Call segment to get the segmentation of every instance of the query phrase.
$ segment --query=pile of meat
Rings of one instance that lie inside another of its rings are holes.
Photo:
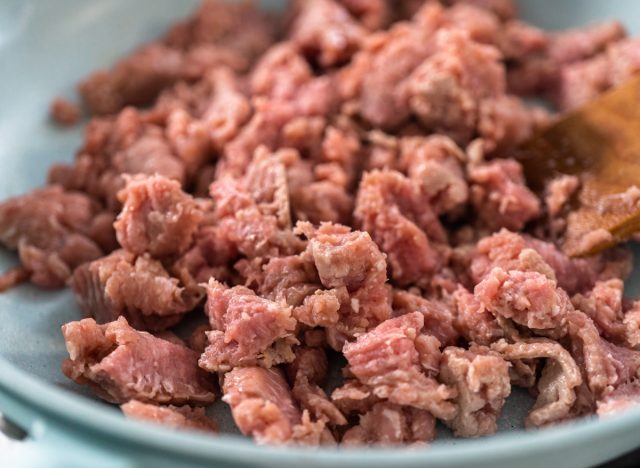
[[[2,290],[26,280],[44,288],[71,287],[86,318],[62,326],[69,355],[62,372],[131,416],[196,430],[215,430],[216,424],[203,410],[218,397],[228,405],[241,432],[261,443],[324,444],[412,444],[432,441],[438,419],[461,438],[494,434],[501,411],[514,386],[526,388],[537,400],[525,423],[536,428],[588,414],[618,412],[640,399],[640,303],[623,298],[623,280],[631,268],[630,251],[620,246],[593,258],[570,259],[560,249],[569,201],[580,185],[576,177],[558,177],[540,194],[527,188],[520,163],[510,157],[513,148],[554,117],[550,112],[524,104],[526,94],[551,99],[562,112],[584,103],[640,69],[640,41],[628,38],[617,21],[551,34],[518,20],[512,0],[409,1],[296,0],[280,24],[245,3],[205,2],[192,17],[173,26],[165,36],[138,49],[111,68],[94,73],[78,85],[85,109],[93,115],[73,163],[52,166],[48,186],[0,204],[0,242],[19,253],[20,266],[0,277]],[[197,315],[208,320],[184,341],[170,330],[187,317]],[[59,99],[52,106],[53,117],[65,124],[77,120],[79,108]],[[336,389],[326,387],[329,366],[340,366],[343,381]]]

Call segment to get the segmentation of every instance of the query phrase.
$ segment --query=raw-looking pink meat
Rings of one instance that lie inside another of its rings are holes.
[[[292,395],[301,408],[308,411],[315,419],[333,425],[346,425],[347,421],[345,417],[329,398],[321,386],[325,384],[328,364],[325,352],[322,348],[310,348],[301,346],[295,349],[295,359],[285,367],[289,378],[292,383]]]
[[[81,310],[88,317],[93,317],[99,323],[110,323],[122,315],[135,328],[143,330],[157,331],[173,326],[181,320],[186,313],[194,309],[201,302],[203,295],[201,291],[188,289],[181,285],[178,279],[170,276],[161,263],[145,255],[137,257],[132,253],[122,250],[118,250],[107,256],[81,266],[75,270],[70,282]]]
[[[596,325],[601,335],[611,341],[621,344],[627,344],[627,328],[624,322],[623,306],[622,304],[624,284],[622,280],[616,279],[612,279],[607,281],[597,281],[593,289],[585,294],[577,294],[572,299],[573,306],[590,317]]]
[[[479,283],[494,267],[500,267],[505,270],[515,270],[526,271],[530,269],[530,262],[525,262],[526,257],[520,256],[525,249],[533,249],[553,270],[559,286],[570,294],[591,289],[603,271],[603,267],[606,262],[604,257],[596,257],[585,259],[574,259],[567,256],[553,244],[537,239],[508,231],[504,229],[490,236],[482,239],[478,242],[470,267],[470,273],[474,283]]]
[[[442,266],[442,257],[433,244],[445,241],[445,233],[438,219],[431,209],[428,197],[421,193],[409,179],[394,171],[372,171],[364,175],[361,181],[356,202],[355,218],[361,228],[369,233],[373,239],[387,255],[392,278],[401,285],[409,285],[434,273]]]
[[[53,185],[43,189],[38,189],[28,194],[10,199],[0,203],[0,242],[9,249],[18,250],[21,263],[33,283],[39,286],[53,288],[62,286],[77,266],[85,262],[93,260],[103,255],[102,250],[97,242],[90,237],[91,227],[99,212],[99,206],[84,193],[65,191],[59,186]]]
[[[510,344],[503,340],[493,343],[491,348],[501,354],[505,359],[510,361],[524,359],[546,358],[547,361],[537,384],[539,393],[534,406],[525,420],[525,425],[538,427],[567,419],[576,400],[576,388],[582,384],[582,379],[580,369],[569,352],[558,343],[548,339],[538,338]]]
[[[147,403],[168,404],[194,404],[199,405],[211,403],[215,398],[213,378],[198,367],[198,354],[188,348],[156,337],[148,333],[138,331],[130,327],[125,318],[121,317],[116,321],[100,326],[92,319],[87,319],[62,325],[62,329],[69,357],[63,364],[62,369],[65,375],[80,384],[88,384],[97,395],[107,401],[120,404],[132,399]]]
[[[308,443],[314,445],[327,440],[324,424],[313,424],[301,414],[293,401],[289,387],[280,370],[275,368],[267,369],[256,367],[239,367],[225,374],[222,387],[224,395],[222,399],[230,406],[234,420],[243,434],[252,435],[258,444]]]
[[[474,289],[474,294],[483,306],[496,316],[500,316],[532,329],[552,329],[562,327],[566,322],[566,315],[568,311],[573,309],[569,298],[565,292],[557,286],[555,281],[538,272],[512,270],[506,271],[498,267],[492,270]]]
[[[458,406],[456,417],[448,423],[453,430],[456,437],[476,437],[493,434],[497,428],[496,420],[500,415],[504,404],[511,391],[509,372],[510,364],[496,353],[483,346],[473,346],[468,350],[455,347],[448,347],[443,351],[440,372],[440,381],[457,388],[458,394],[455,401]]]
[[[526,185],[523,175],[521,166],[516,160],[496,160],[475,167],[471,167],[469,171],[470,189],[470,199],[478,218],[490,228],[496,230],[503,228],[514,230],[520,230],[530,221],[538,216],[541,210],[540,201]]]
[[[499,60],[500,54],[494,47],[477,43],[472,40],[467,32],[455,29],[449,30],[444,29],[436,34],[437,51],[413,71],[407,83],[408,102],[413,113],[426,128],[436,133],[445,133],[460,144],[467,144],[473,136],[478,122],[480,104],[482,100],[498,97],[506,91],[506,79],[504,66]]]
[[[408,175],[411,181],[418,184],[429,199],[428,205],[438,214],[446,213],[454,211],[466,203],[468,198],[468,188],[461,165],[466,162],[466,155],[450,138],[440,135],[425,138],[417,137],[401,139],[400,166]]]
[[[185,252],[190,246],[194,234],[203,217],[202,211],[192,197],[181,190],[179,183],[159,176],[137,177],[129,180],[125,189],[118,195],[123,204],[123,208],[114,225],[118,240],[125,249],[137,254],[148,252],[155,257],[178,255]]]
[[[369,445],[394,446],[405,444],[426,443],[432,441],[435,437],[435,418],[427,411],[410,407],[404,407],[386,402],[375,403],[372,409],[360,416],[359,423],[346,431],[341,441],[344,446],[352,446]]]
[[[257,296],[251,289],[239,286],[229,289],[212,278],[207,285],[207,302],[205,308],[213,330],[206,332],[209,343],[199,361],[201,367],[211,372],[224,372],[238,366],[250,366],[261,365],[268,368],[279,363],[292,361],[295,356],[291,347],[299,342],[293,333],[296,327],[296,321],[291,317],[291,307]]]
[[[435,379],[426,375],[422,369],[418,341],[424,322],[423,314],[416,312],[387,320],[371,331],[359,336],[355,342],[346,344],[342,350],[349,364],[350,372],[361,382],[372,389],[373,394],[380,398],[388,399],[392,403],[426,410],[440,419],[451,420],[456,416],[456,409],[451,400],[457,396],[456,389],[438,383]]]
[[[151,422],[176,429],[186,429],[207,432],[218,432],[217,426],[214,420],[206,416],[204,408],[187,406],[159,406],[142,402],[135,400],[131,400],[121,406],[121,409],[127,418],[136,419]]]
[[[364,38],[365,30],[338,1],[330,0],[303,0],[296,3],[294,7],[297,11],[295,19],[289,30],[289,37],[306,55],[324,67],[331,67],[347,61],[358,48]]]
[[[340,318],[337,324],[327,328],[329,344],[335,349],[340,350],[346,339],[371,329],[391,316],[391,304],[390,289],[387,284],[386,263],[384,255],[366,232],[354,231],[347,227],[324,222],[317,230],[309,224],[298,222],[297,230],[303,233],[309,240],[307,249],[313,259],[321,283],[324,288],[339,294],[340,308],[339,312]],[[348,300],[340,301],[343,296]]]
[[[479,345],[488,346],[493,342],[504,337],[504,332],[495,318],[471,292],[461,286],[453,293],[453,298],[456,309],[456,313],[454,323],[457,331],[470,343],[474,343]]]
[[[410,292],[402,290],[394,290],[393,297],[393,306],[395,315],[409,314],[415,312],[419,312],[423,315],[424,323],[423,328],[424,332],[437,338],[442,345],[447,346],[456,344],[459,337],[455,324],[455,310],[449,305],[441,301],[431,300]]]

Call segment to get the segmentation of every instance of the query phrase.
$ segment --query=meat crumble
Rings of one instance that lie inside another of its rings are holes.
[[[91,116],[73,163],[51,166],[47,186],[0,203],[0,244],[18,253],[20,265],[0,275],[0,292],[27,281],[44,288],[70,286],[85,317],[61,327],[70,358],[61,365],[64,374],[108,402],[120,405],[125,416],[214,434],[219,426],[203,410],[218,397],[228,406],[240,431],[260,444],[378,445],[427,444],[436,438],[436,420],[446,424],[457,438],[492,435],[512,387],[528,388],[537,398],[524,424],[539,427],[589,414],[610,415],[640,401],[640,302],[624,298],[624,282],[633,260],[627,247],[616,247],[590,258],[570,259],[560,248],[569,203],[580,182],[569,175],[551,181],[542,193],[530,189],[513,149],[557,115],[523,99],[532,96],[553,101],[558,112],[574,109],[640,70],[638,45],[615,20],[552,34],[519,20],[513,0],[400,1],[396,0],[292,0],[289,14],[277,21],[248,3],[209,0],[155,41],[143,45],[109,69],[96,71],[77,86],[86,113]],[[79,107],[57,98],[50,111],[59,124],[71,125],[82,116]],[[170,330],[190,315],[206,320],[184,342]],[[339,366],[344,380],[337,388],[327,388],[327,374]]]

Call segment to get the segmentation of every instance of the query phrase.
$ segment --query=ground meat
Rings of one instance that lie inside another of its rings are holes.
[[[291,308],[255,295],[252,290],[239,286],[229,289],[212,278],[207,285],[207,298],[206,311],[213,329],[207,332],[208,345],[201,357],[199,363],[201,367],[212,372],[225,372],[237,366],[250,366],[258,364],[268,368],[279,363],[292,361],[295,357],[291,348],[297,341],[293,334],[297,322],[291,317]]]
[[[562,327],[566,320],[566,313],[573,308],[568,296],[563,290],[558,288],[555,281],[540,273],[533,271],[524,271],[512,270],[507,272],[498,267],[493,269],[474,289],[474,295],[484,307],[496,316],[500,316],[510,319],[519,324],[534,329],[552,329]]]
[[[582,382],[580,369],[567,350],[557,343],[547,339],[534,339],[513,344],[509,344],[503,340],[493,343],[492,349],[502,354],[505,359],[510,360],[545,358],[548,359],[537,385],[539,393],[534,406],[524,422],[530,426],[540,426],[563,420],[567,418],[576,399],[576,389]]]
[[[136,400],[131,400],[120,407],[127,418],[138,419],[155,423],[177,429],[187,429],[206,432],[217,432],[217,425],[213,420],[206,416],[203,408],[186,406],[158,406],[141,402]]]
[[[504,336],[504,332],[494,317],[471,292],[460,286],[455,292],[453,296],[456,312],[454,324],[457,330],[468,342],[480,345],[487,346],[496,341]]]
[[[509,363],[499,356],[494,354],[487,347],[477,346],[469,350],[453,347],[446,348],[443,352],[440,373],[440,380],[445,383],[457,388],[458,394],[456,398],[458,410],[455,418],[448,423],[454,431],[455,437],[476,437],[495,433],[497,426],[496,421],[511,390],[509,374]]]
[[[409,314],[413,312],[419,312],[423,315],[424,323],[423,328],[426,333],[437,338],[442,345],[452,345],[456,343],[459,335],[455,325],[455,312],[453,308],[447,304],[441,301],[431,300],[410,292],[401,290],[395,290],[393,294],[393,303],[394,313],[397,315]]]
[[[137,254],[148,253],[156,257],[183,254],[190,245],[194,234],[203,216],[200,209],[191,196],[183,192],[178,183],[159,176],[153,176],[148,178],[135,178],[130,180],[124,190],[118,195],[123,204],[123,208],[114,225],[119,243],[127,250]]]
[[[65,191],[56,185],[36,190],[26,195],[10,199],[0,204],[0,243],[9,248],[18,250],[23,268],[29,272],[29,278],[34,284],[44,287],[61,287],[78,265],[98,258],[104,254],[97,243],[89,237],[89,229],[99,210],[95,202],[82,193]]]
[[[112,322],[120,316],[125,317],[132,327],[143,330],[157,331],[173,326],[181,320],[187,312],[193,310],[202,299],[202,292],[189,290],[179,284],[178,279],[171,277],[162,264],[146,255],[138,257],[129,252],[118,250],[107,256],[81,266],[75,270],[70,282],[77,301],[81,309],[87,317],[92,317],[100,324]]]
[[[468,188],[462,168],[466,160],[466,155],[450,138],[438,135],[426,138],[406,138],[401,141],[400,166],[408,175],[410,179],[416,183],[429,198],[428,205],[438,214],[453,212],[465,204],[468,198]]]
[[[313,259],[322,286],[342,296],[341,291],[347,293],[348,301],[340,301],[340,321],[327,329],[329,344],[335,349],[340,350],[346,338],[371,329],[391,316],[390,291],[386,281],[386,264],[384,256],[366,232],[353,231],[343,226],[324,223],[316,230],[306,223],[298,223],[298,229],[310,239],[307,249]]]
[[[70,286],[86,319],[62,327],[71,358],[62,365],[66,374],[134,417],[208,431],[215,426],[197,406],[212,403],[217,377],[238,428],[261,443],[305,445],[424,444],[434,439],[437,418],[463,438],[492,434],[512,384],[526,388],[538,399],[525,422],[530,427],[626,408],[637,400],[640,365],[640,302],[623,298],[623,282],[633,266],[630,248],[618,247],[588,258],[570,258],[557,247],[568,234],[578,177],[560,175],[538,193],[529,188],[514,152],[529,137],[557,120],[556,111],[532,104],[542,99],[570,111],[624,81],[640,68],[639,39],[627,38],[619,22],[607,21],[572,30],[548,32],[517,19],[514,0],[296,0],[280,19],[258,11],[252,3],[209,0],[158,38],[133,50],[109,69],[95,72],[79,84],[79,95],[91,117],[72,163],[51,166],[46,187],[0,203],[0,243],[19,254],[20,263],[0,275],[0,292],[27,280],[41,287]],[[604,199],[599,209],[611,214],[636,205],[640,197],[638,186]],[[80,109],[59,98],[49,108],[53,120],[69,125],[80,117]],[[587,247],[611,236],[598,228],[580,240]],[[328,395],[339,370],[344,381]]]
[[[373,239],[387,255],[393,279],[402,285],[408,285],[436,272],[442,265],[441,257],[432,242],[444,241],[444,231],[437,218],[430,208],[428,199],[406,178],[394,171],[374,171],[364,175],[361,182],[356,203],[355,217],[362,229],[370,233]]]
[[[323,67],[328,67],[343,63],[358,49],[364,37],[364,30],[358,23],[339,2],[332,0],[308,0],[297,3],[296,18],[290,28],[290,38],[307,55]]]
[[[602,258],[576,259],[570,259],[553,244],[504,230],[479,241],[470,266],[470,274],[474,284],[479,283],[494,267],[500,267],[505,270],[515,270],[526,271],[530,269],[531,263],[523,253],[527,249],[533,249],[553,271],[559,286],[570,294],[592,288],[602,271]],[[538,270],[540,265],[536,265]]]
[[[110,402],[121,403],[134,399],[144,402],[163,404],[209,404],[215,399],[213,379],[197,365],[198,355],[190,349],[133,329],[124,318],[120,317],[116,321],[100,326],[92,319],[88,319],[63,325],[62,330],[70,357],[63,364],[62,369],[65,375],[78,383],[90,385],[98,396]],[[172,366],[158,366],[157,362],[171,362]]]
[[[575,308],[585,313],[593,320],[602,336],[614,342],[623,343],[627,342],[626,331],[626,327],[623,321],[622,299],[623,297],[623,281],[616,279],[596,282],[593,290],[584,295],[578,294],[572,298],[572,302]]]
[[[477,167],[472,167],[469,172],[471,202],[479,219],[491,229],[497,230],[503,228],[514,230],[521,230],[527,222],[537,217],[540,213],[540,201],[525,184],[521,165],[513,160],[497,160]]]
[[[427,59],[413,72],[408,80],[407,87],[408,100],[411,110],[425,127],[435,132],[447,134],[460,144],[467,144],[475,132],[478,120],[480,102],[485,99],[493,98],[503,93],[506,88],[504,68],[499,61],[499,53],[495,48],[473,42],[467,34],[457,30],[445,31],[436,34],[437,52]]]
[[[435,416],[444,420],[451,420],[456,415],[456,409],[451,401],[457,394],[454,388],[439,384],[436,380],[425,375],[421,369],[419,335],[424,323],[423,315],[416,312],[388,320],[366,334],[360,335],[354,343],[349,343],[342,349],[349,364],[351,373],[364,385],[371,387],[373,394],[397,404],[426,410]]]
[[[409,443],[422,443],[429,442],[435,438],[435,419],[428,411],[407,407],[403,407],[390,403],[382,402],[374,405],[371,410],[360,416],[359,423],[347,431],[342,438],[342,444],[346,446],[373,445],[391,446]]]
[[[52,101],[50,108],[50,115],[53,121],[59,125],[66,126],[74,125],[80,118],[80,110],[78,106],[65,98],[59,97]]]

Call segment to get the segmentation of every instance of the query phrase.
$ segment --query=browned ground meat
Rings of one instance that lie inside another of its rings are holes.
[[[20,264],[0,275],[0,292],[27,281],[44,288],[70,286],[86,319],[62,326],[70,358],[62,365],[65,374],[133,417],[180,428],[214,431],[215,425],[200,407],[214,401],[217,380],[239,430],[262,444],[426,444],[435,438],[436,419],[450,427],[457,438],[493,434],[512,386],[525,387],[537,400],[524,423],[537,427],[585,415],[618,412],[640,400],[640,301],[625,299],[623,282],[633,265],[629,248],[617,247],[591,258],[570,258],[561,250],[574,195],[581,189],[580,176],[558,176],[538,192],[529,187],[513,149],[559,115],[521,98],[525,95],[549,99],[562,111],[580,106],[640,70],[638,39],[628,38],[618,21],[607,21],[568,31],[548,32],[518,20],[514,0],[297,0],[280,20],[260,12],[249,2],[206,1],[188,18],[175,24],[161,38],[143,45],[109,69],[97,71],[78,84],[80,98],[91,117],[73,163],[51,166],[46,187],[0,202],[0,244],[18,253]],[[57,98],[49,110],[55,122],[71,125],[81,113],[72,103]],[[607,209],[639,200],[637,187],[602,202]],[[330,390],[326,379],[342,370],[343,381]],[[172,329],[190,315],[195,320]],[[603,235],[595,230],[583,242]]]

